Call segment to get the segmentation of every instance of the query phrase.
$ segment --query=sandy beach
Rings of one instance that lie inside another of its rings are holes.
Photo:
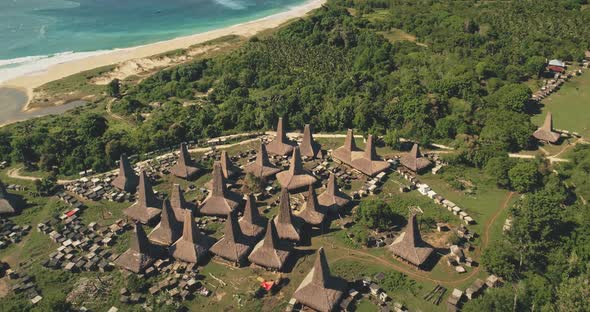
[[[178,49],[184,49],[193,45],[209,41],[220,37],[229,35],[252,36],[263,30],[277,27],[291,19],[304,16],[310,11],[320,7],[327,0],[311,0],[299,6],[294,7],[288,11],[266,17],[256,20],[211,31],[141,46],[129,48],[112,50],[104,53],[83,58],[64,62],[50,66],[44,71],[28,74],[4,81],[0,85],[2,87],[15,88],[21,90],[26,90],[29,100],[32,98],[34,89],[47,83],[56,80],[81,72],[104,66],[116,64],[135,59],[144,58]],[[24,110],[28,108],[27,104]]]

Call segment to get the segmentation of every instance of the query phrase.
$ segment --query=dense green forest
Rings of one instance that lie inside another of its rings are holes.
[[[129,118],[135,125],[126,129],[110,126],[103,117],[82,112],[77,116],[68,116],[24,122],[0,131],[1,158],[20,162],[35,163],[45,170],[58,167],[61,172],[70,174],[89,167],[102,171],[112,166],[120,153],[133,154],[176,145],[180,141],[194,140],[230,132],[272,128],[279,116],[287,116],[289,128],[299,129],[306,123],[312,123],[317,131],[340,131],[350,128],[386,136],[386,141],[393,146],[401,136],[424,143],[435,141],[453,142],[464,151],[461,159],[468,164],[483,167],[488,159],[504,153],[530,147],[530,133],[534,130],[528,115],[530,90],[519,82],[541,75],[546,58],[560,58],[573,61],[581,59],[590,41],[590,10],[581,10],[579,1],[351,1],[334,0],[307,18],[295,21],[271,36],[260,39],[255,37],[236,51],[210,59],[203,60],[162,71],[136,85],[109,85],[109,94],[119,97],[113,105],[113,111]],[[395,27],[416,36],[421,45],[408,41],[389,42],[383,35]]]

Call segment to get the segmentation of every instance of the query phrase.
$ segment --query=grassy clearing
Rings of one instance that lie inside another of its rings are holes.
[[[576,77],[565,83],[559,91],[542,101],[541,110],[540,114],[533,116],[532,121],[537,125],[541,126],[548,111],[552,112],[553,116],[554,127],[560,129],[575,131],[586,137],[590,136],[590,107],[590,71],[586,71],[580,76]]]

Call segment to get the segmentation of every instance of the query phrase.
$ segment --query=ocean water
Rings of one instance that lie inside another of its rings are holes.
[[[136,46],[220,28],[253,20],[278,13],[305,2],[304,0],[69,0],[0,0],[0,69],[11,69],[35,62],[45,61],[49,58],[69,59],[109,50]]]

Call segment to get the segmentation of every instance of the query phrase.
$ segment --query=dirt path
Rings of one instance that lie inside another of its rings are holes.
[[[39,180],[41,178],[29,176],[24,176],[19,173],[22,169],[22,167],[17,167],[19,168],[14,168],[9,170],[7,173],[8,177],[15,179],[17,179],[31,181]],[[57,182],[59,184],[64,184],[69,183],[75,181],[73,180],[58,179]]]

